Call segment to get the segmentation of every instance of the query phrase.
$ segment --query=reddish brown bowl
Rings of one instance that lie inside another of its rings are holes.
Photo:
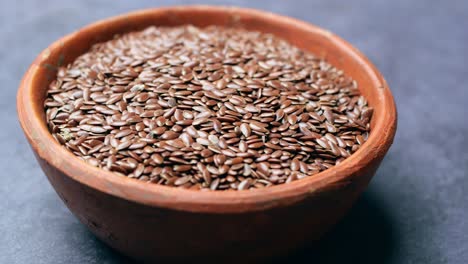
[[[361,53],[346,42],[328,31],[295,19],[255,10],[229,7],[197,6],[160,8],[134,12],[94,23],[53,43],[36,58],[24,76],[18,91],[17,106],[20,123],[40,165],[58,194],[72,212],[95,234],[106,243],[126,255],[142,260],[175,260],[226,256],[228,260],[249,260],[282,254],[308,240],[316,240],[342,217],[365,188],[391,145],[396,129],[396,108],[390,91],[385,81],[377,70]],[[232,191],[204,192],[180,189],[145,183],[96,168],[80,160],[54,140],[46,126],[43,103],[48,85],[55,75],[52,65],[67,64],[89,49],[92,44],[110,39],[115,34],[142,29],[150,25],[172,26],[181,24],[233,26],[272,33],[304,49],[323,57],[356,80],[363,94],[375,110],[371,125],[371,133],[367,142],[354,154],[339,165],[313,176],[287,184],[251,191]]]

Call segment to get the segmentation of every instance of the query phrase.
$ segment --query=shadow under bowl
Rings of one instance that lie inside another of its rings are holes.
[[[156,260],[179,261],[185,259],[209,259],[223,256],[232,261],[252,261],[283,254],[309,240],[316,240],[342,217],[366,187],[392,143],[396,129],[396,110],[392,95],[385,81],[375,67],[358,51],[346,42],[328,31],[298,20],[257,10],[229,7],[197,6],[181,6],[152,9],[134,12],[97,22],[58,40],[39,54],[22,79],[17,96],[17,107],[20,123],[40,165],[59,196],[80,221],[107,244],[124,254],[140,260],[152,261]],[[145,183],[96,168],[79,159],[54,140],[47,128],[43,106],[48,85],[55,77],[54,65],[68,64],[96,43],[109,40],[116,34],[139,30],[151,25],[173,26],[191,24],[201,27],[211,25],[237,27],[271,33],[303,49],[324,58],[358,82],[360,90],[374,109],[369,139],[357,152],[340,164],[316,175],[287,184],[251,191],[200,192]]]

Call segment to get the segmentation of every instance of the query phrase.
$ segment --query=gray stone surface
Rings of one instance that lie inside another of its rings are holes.
[[[236,5],[260,8],[302,19],[330,29],[356,46],[374,62],[386,78],[395,96],[399,112],[399,129],[393,146],[367,191],[343,221],[318,245],[294,252],[280,263],[390,263],[466,263],[468,256],[468,136],[467,80],[468,76],[468,1],[409,1],[403,0],[381,1],[239,1],[205,1],[205,3]],[[193,2],[173,1],[65,1],[51,0],[10,1],[2,0],[0,4],[0,81],[1,85],[0,110],[0,169],[0,263],[122,263],[127,261],[97,240],[72,216],[53,191],[33,157],[16,119],[15,96],[20,78],[38,52],[59,37],[98,19],[140,8]]]

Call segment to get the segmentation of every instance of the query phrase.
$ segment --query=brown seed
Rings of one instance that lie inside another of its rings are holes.
[[[226,161],[226,164],[229,165],[234,165],[242,163],[244,160],[245,159],[241,157],[237,157]]]
[[[164,132],[161,136],[161,139],[165,140],[169,140],[177,138],[179,135],[179,134],[173,131],[168,131]]]
[[[338,148],[341,156],[345,158],[350,156],[350,155],[346,150],[342,148]]]
[[[224,149],[220,152],[223,154],[229,157],[236,157],[236,153],[233,151],[229,149]]]
[[[218,187],[220,180],[221,179],[217,178],[211,182],[210,187],[211,190],[216,190]]]
[[[175,165],[174,167],[174,171],[179,172],[185,172],[190,170],[191,169],[191,165]],[[182,183],[183,184],[186,182]],[[190,177],[189,178],[190,180]]]
[[[263,175],[268,176],[270,174],[270,170],[269,166],[270,167],[268,163],[266,162],[259,162],[257,168],[258,166],[258,171],[262,173]]]
[[[274,121],[279,121],[283,118],[285,114],[283,109],[278,109],[276,113],[276,120]]]
[[[201,117],[203,118],[196,118],[192,123],[192,125],[197,126],[202,124],[205,123],[209,122],[209,118],[205,117]]]
[[[284,113],[289,114],[290,114],[297,110],[298,107],[296,105],[292,105],[283,109]]]
[[[251,120],[250,122],[249,120],[249,125],[251,129],[256,131],[263,132],[267,132],[269,131],[265,128],[266,126],[267,125],[256,121]]]
[[[222,149],[226,149],[228,146],[227,141],[223,138],[219,138],[218,146]]]
[[[150,132],[154,135],[161,135],[168,129],[165,127],[158,127],[154,129]]]
[[[178,179],[174,181],[174,185],[179,186],[189,182],[191,180],[191,176],[183,176],[185,177],[178,178]],[[184,166],[183,164],[182,166]]]
[[[249,146],[248,145],[245,141],[241,140],[239,143],[239,149],[241,152],[245,152],[247,151]]]
[[[251,129],[249,125],[245,123],[242,123],[240,126],[240,130],[242,134],[246,137],[249,137],[251,134]]]
[[[262,142],[258,142],[250,144],[249,143],[248,148],[254,149],[257,149],[263,147],[264,145],[264,143]]]
[[[364,139],[362,136],[362,134],[361,136],[360,134],[356,136],[356,140],[359,145],[362,145],[363,144],[365,140]]]
[[[292,125],[296,124],[297,120],[297,116],[293,114],[291,116],[290,114],[287,118],[288,123]]]
[[[213,128],[216,132],[221,133],[222,133],[222,126],[219,120],[215,119],[214,121],[213,119]]]
[[[232,96],[229,100],[229,102],[235,105],[244,105],[245,103],[245,99],[239,96],[233,95],[235,96]]]
[[[165,142],[169,145],[179,149],[186,147],[185,143],[179,138]]]
[[[185,146],[190,147],[193,143],[194,142],[192,137],[187,133],[182,133],[179,137],[185,145]]]
[[[158,154],[154,153],[156,154],[151,155],[151,159],[157,164],[163,164],[164,160],[162,156]]]
[[[247,164],[244,164],[243,174],[242,175],[246,177],[251,175],[252,174],[252,170],[251,165]]]
[[[82,125],[81,128],[86,131],[88,131],[90,132],[99,134],[104,133],[108,130],[103,127],[97,126],[86,125]]]
[[[251,104],[249,104],[245,106],[245,110],[249,112],[256,113],[260,112],[260,109],[255,106]]]
[[[198,131],[192,126],[190,126],[186,128],[186,132],[192,137],[194,138],[198,138],[199,136]]]
[[[336,127],[333,125],[327,122],[325,124],[328,132],[332,133],[336,133],[337,131]]]
[[[120,138],[130,135],[132,132],[132,130],[128,129],[124,130],[119,131],[116,135],[115,133],[115,138],[118,138],[116,139]]]
[[[195,150],[202,150],[203,148],[203,146],[202,145],[195,142],[194,142],[191,147]]]
[[[293,159],[291,163],[290,167],[292,171],[298,171],[300,168],[300,161],[297,159]]]
[[[127,141],[123,142],[119,144],[116,146],[116,150],[119,151],[127,148],[132,145],[132,142],[130,141]]]
[[[211,180],[212,180],[210,172],[205,168],[202,170],[201,171],[203,179],[208,185],[211,184]]]
[[[140,149],[146,146],[147,144],[146,142],[142,141],[141,142],[137,142],[132,144],[132,145],[129,146],[129,149],[133,150],[134,149]]]
[[[138,177],[143,173],[144,169],[144,165],[140,163],[141,164],[138,164],[134,172],[135,176]]]
[[[112,155],[107,159],[106,166],[109,170],[114,164],[116,160],[116,159],[115,155]]]
[[[330,148],[328,144],[326,143],[327,142],[321,139],[316,139],[316,141],[321,147],[325,149],[329,149]]]
[[[361,117],[363,120],[368,119],[370,119],[372,116],[374,111],[373,108],[369,107],[367,108],[365,108],[361,113]]]
[[[271,154],[271,157],[274,158],[278,158],[282,156],[282,152],[281,150],[277,150]]]
[[[208,136],[208,140],[212,143],[210,144],[217,145],[219,142],[219,138],[215,135],[212,134]]]
[[[210,157],[214,154],[213,153],[210,149],[203,149],[200,153],[200,155],[204,158]]]
[[[329,108],[326,108],[324,111],[324,115],[328,122],[330,122],[330,124],[333,124],[334,122],[334,116],[332,112]]]
[[[249,188],[251,184],[251,179],[249,178],[247,178],[244,180],[240,183],[239,182],[238,189],[239,190],[245,190]]]
[[[200,138],[202,137],[198,138],[197,137],[196,142],[202,145],[207,146],[211,144],[211,143],[208,139],[204,138]]]
[[[325,136],[326,139],[331,142],[335,144],[338,144],[337,139],[336,141],[336,137],[331,134],[327,133]]]

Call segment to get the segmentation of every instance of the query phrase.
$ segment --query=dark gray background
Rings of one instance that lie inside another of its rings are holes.
[[[398,131],[394,144],[368,189],[345,219],[316,246],[300,250],[282,261],[286,263],[394,263],[466,263],[468,259],[468,174],[468,111],[467,102],[468,58],[468,1],[373,1],[240,1],[205,1],[205,3],[247,6],[264,9],[294,17],[322,26],[336,33],[356,46],[374,62],[386,78],[394,94],[399,113]],[[194,2],[172,1],[66,1],[52,0],[11,1],[1,0],[0,5],[0,87],[1,91],[0,160],[0,263],[121,263],[127,261],[93,237],[71,214],[53,191],[33,157],[16,119],[15,96],[19,80],[36,55],[56,39],[98,19],[141,8]]]

